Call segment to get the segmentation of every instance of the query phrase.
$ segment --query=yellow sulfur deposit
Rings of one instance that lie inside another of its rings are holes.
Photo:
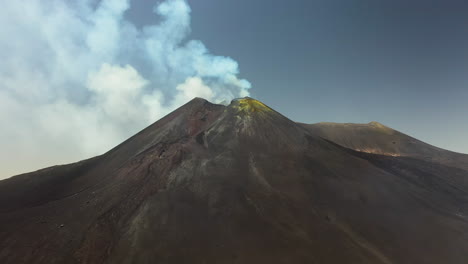
[[[245,113],[262,112],[272,111],[270,108],[261,102],[257,100],[250,98],[241,98],[243,99],[238,99],[238,105],[235,107],[237,108],[239,112]]]

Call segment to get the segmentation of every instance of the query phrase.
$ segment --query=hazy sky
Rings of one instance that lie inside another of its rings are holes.
[[[365,0],[169,0],[162,1],[124,0],[97,1],[93,0],[29,0],[5,2],[0,11],[0,120],[4,125],[0,131],[0,178],[46,166],[74,161],[102,153],[194,96],[201,96],[216,102],[247,95],[257,98],[294,120],[309,123],[324,121],[366,123],[375,120],[436,146],[468,154],[468,5],[467,1],[395,0],[391,1]]]

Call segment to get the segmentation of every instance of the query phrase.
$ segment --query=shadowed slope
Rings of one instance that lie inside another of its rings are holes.
[[[454,184],[450,179],[468,176],[466,171],[412,158],[392,157],[356,152],[325,140],[253,98],[236,99],[228,106],[213,105],[201,99],[195,99],[100,157],[74,164],[50,168],[0,181],[0,262],[5,263],[237,263],[409,263],[465,263],[468,253],[465,248],[468,227],[466,190]]]

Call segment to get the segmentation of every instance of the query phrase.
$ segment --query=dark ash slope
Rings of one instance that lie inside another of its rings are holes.
[[[213,104],[201,99],[195,99],[162,119],[102,156],[69,165],[54,167],[0,181],[0,263],[192,263],[243,263],[386,263],[465,263],[468,258],[467,188],[462,184],[468,173],[460,167],[409,157],[397,157],[359,152],[343,147],[288,119],[256,100],[246,98],[233,101],[228,107]]]

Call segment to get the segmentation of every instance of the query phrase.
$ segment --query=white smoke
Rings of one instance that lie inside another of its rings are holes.
[[[30,0],[26,1],[3,1],[0,15],[0,178],[51,165],[75,161],[103,153],[133,134],[194,97],[203,97],[215,102],[227,101],[235,97],[247,96],[250,82],[238,78],[238,64],[231,58],[211,55],[202,42],[189,39],[191,10],[185,0],[167,0],[154,6],[156,24],[139,28],[125,18],[123,13],[130,8],[130,0],[103,0],[96,4],[93,0],[68,1],[62,0]]]

